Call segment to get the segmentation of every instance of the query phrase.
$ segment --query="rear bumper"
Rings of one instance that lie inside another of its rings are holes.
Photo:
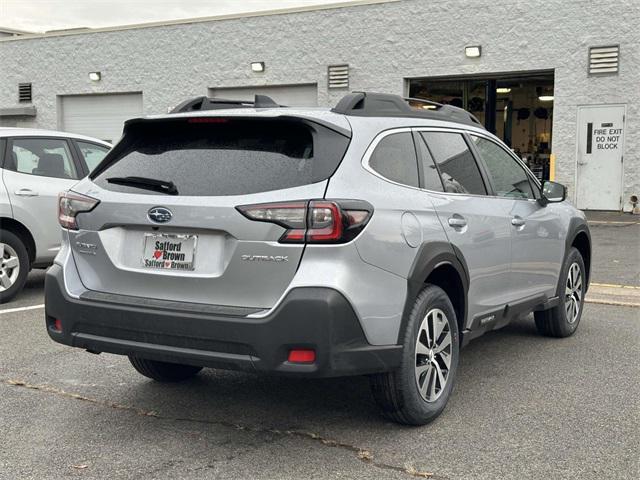
[[[136,305],[113,302],[106,298],[100,300],[69,297],[65,289],[61,266],[55,265],[47,272],[45,285],[47,330],[50,337],[57,342],[91,351],[137,356],[162,361],[233,370],[253,371],[307,377],[325,377],[367,374],[388,371],[398,367],[401,359],[401,345],[373,346],[367,342],[357,317],[348,301],[338,291],[327,288],[298,288],[291,290],[275,311],[265,318],[250,318],[182,310],[174,301],[170,304]],[[299,348],[316,350],[316,361],[311,364],[294,364],[287,361],[289,350]],[[62,332],[53,330],[53,319],[61,320]]]

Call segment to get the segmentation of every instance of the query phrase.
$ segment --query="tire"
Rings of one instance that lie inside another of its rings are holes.
[[[2,230],[0,233],[0,304],[5,303],[11,300],[22,290],[27,279],[30,268],[30,263],[28,253],[25,245],[19,236],[10,231]]]
[[[130,355],[128,358],[135,369],[142,375],[159,382],[179,382],[191,378],[199,373],[203,369],[201,367],[163,362],[146,359]]]
[[[580,321],[583,309],[586,290],[586,270],[582,256],[576,248],[572,247],[569,251],[562,268],[558,289],[559,305],[550,309],[543,311],[534,312],[535,324],[539,333],[545,336],[561,338],[570,336],[576,331]],[[578,280],[574,280],[578,274]]]
[[[442,289],[433,285],[426,285],[417,297],[411,312],[403,339],[403,350],[401,366],[395,371],[370,376],[370,384],[374,398],[386,417],[398,423],[409,425],[423,425],[432,421],[444,410],[453,388],[459,357],[459,333],[456,315],[450,300]],[[437,348],[429,348],[435,344],[426,336],[433,337],[433,330],[440,327],[439,343],[443,350],[436,354]],[[445,356],[449,358],[449,365],[447,370]],[[449,347],[443,347],[449,339]],[[443,374],[438,378],[438,370]],[[445,380],[443,389],[441,379]]]

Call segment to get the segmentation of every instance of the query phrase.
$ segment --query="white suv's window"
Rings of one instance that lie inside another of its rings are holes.
[[[78,147],[87,165],[89,172],[93,171],[106,155],[110,149],[96,144],[79,141],[76,141]]]
[[[5,168],[21,173],[49,177],[69,179],[78,179],[77,173],[67,141],[63,139],[39,138],[17,138],[12,141],[12,148],[8,158],[5,162]]]
[[[487,139],[473,135],[471,137],[477,148],[481,157],[485,163],[493,181],[494,187],[498,196],[531,199],[535,198],[529,178],[522,166],[507,152],[501,147],[495,143]]]

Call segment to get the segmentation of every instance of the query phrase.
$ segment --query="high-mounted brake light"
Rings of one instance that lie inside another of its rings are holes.
[[[211,124],[218,124],[227,123],[230,121],[226,118],[212,117],[196,117],[194,118],[190,118],[186,121],[189,123],[193,123],[204,124],[202,123]]]
[[[88,212],[94,209],[99,204],[99,200],[83,195],[71,192],[63,192],[59,194],[58,203],[58,218],[60,225],[64,228],[72,230],[77,230],[78,228],[76,221],[76,217],[79,213]]]
[[[286,202],[237,206],[238,211],[251,220],[278,224],[287,229],[279,239],[279,243],[345,243],[356,237],[363,229],[372,215],[373,207],[366,202],[357,200],[341,200],[337,201],[323,200],[312,200],[310,201]]]

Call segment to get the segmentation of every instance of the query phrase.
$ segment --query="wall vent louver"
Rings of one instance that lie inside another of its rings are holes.
[[[609,46],[589,47],[589,75],[608,74],[614,74],[618,73],[619,67],[619,56],[620,50],[619,45],[613,45]]]
[[[332,65],[328,67],[328,89],[349,89],[349,65],[345,64],[341,65]]]
[[[19,98],[19,102],[31,102],[32,100],[32,84],[30,83],[19,83],[18,88]]]

